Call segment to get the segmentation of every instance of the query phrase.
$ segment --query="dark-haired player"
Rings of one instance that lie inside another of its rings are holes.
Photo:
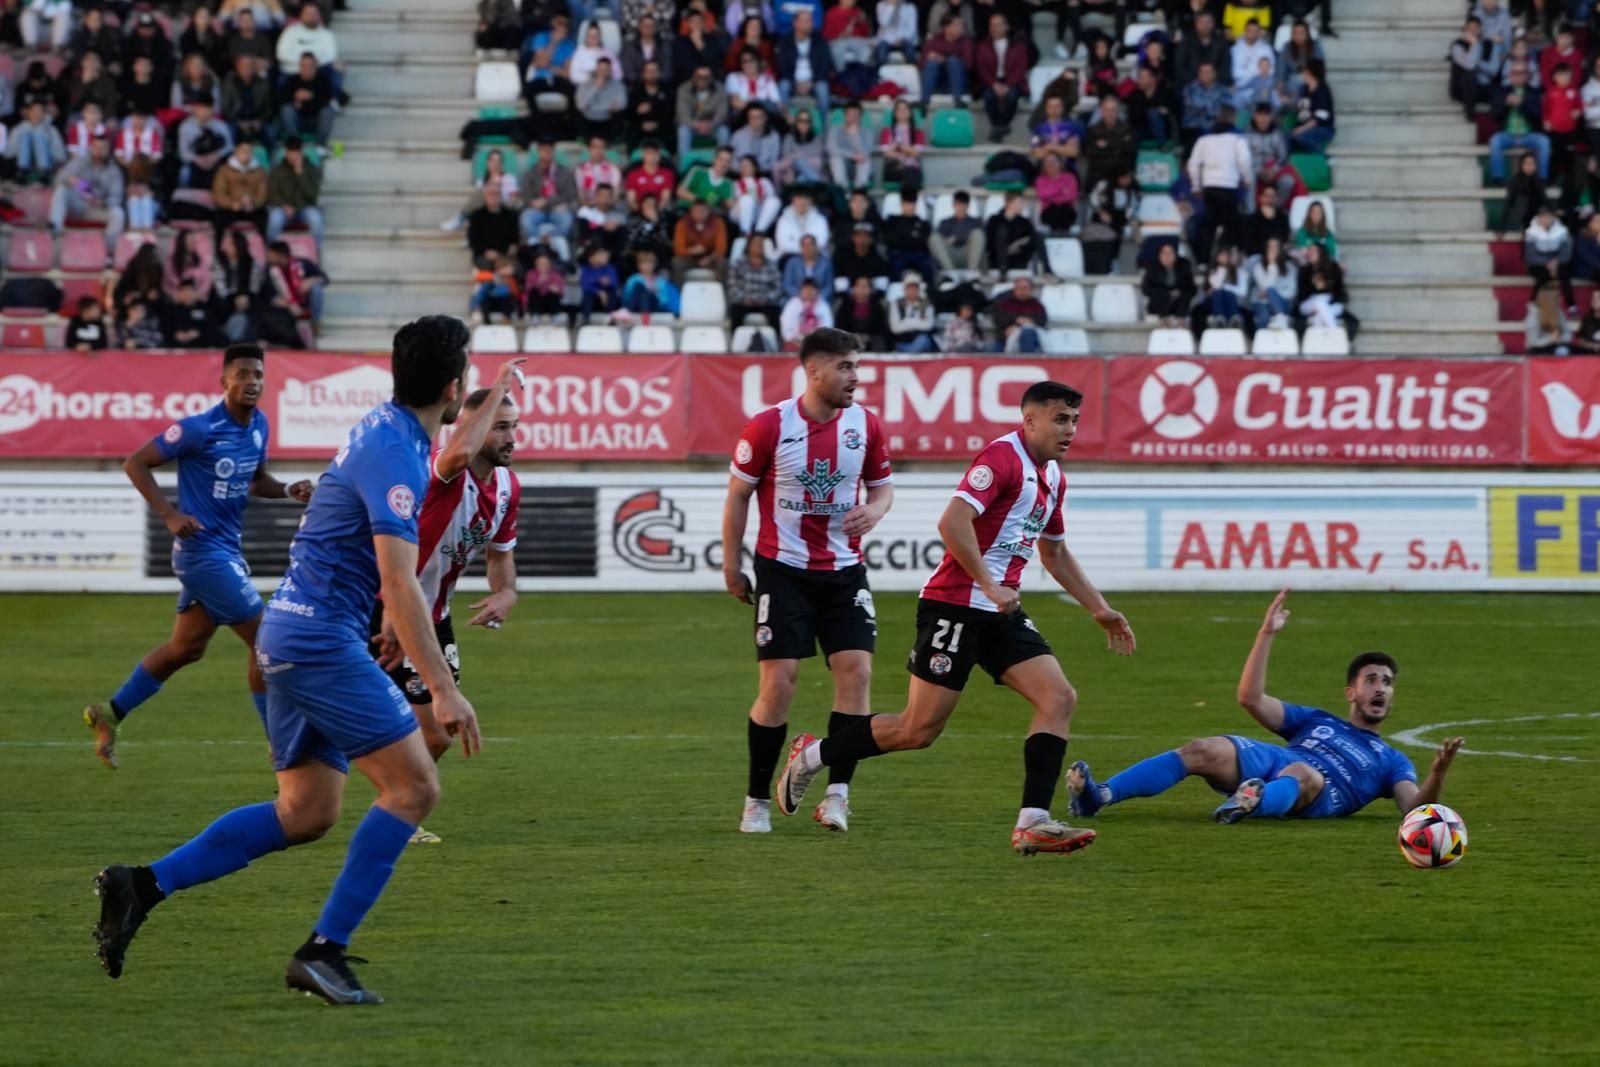
[[[1274,636],[1285,627],[1291,612],[1284,605],[1289,589],[1282,590],[1271,603],[1242,672],[1236,699],[1256,721],[1288,742],[1284,747],[1233,734],[1196,739],[1176,750],[1143,760],[1102,783],[1094,782],[1088,765],[1080,760],[1068,771],[1073,815],[1088,817],[1107,806],[1130,798],[1161,794],[1191,774],[1202,777],[1217,791],[1231,796],[1213,812],[1217,822],[1231,825],[1248,816],[1269,817],[1327,818],[1353,814],[1378,797],[1391,797],[1402,812],[1439,800],[1449,767],[1463,740],[1450,738],[1437,750],[1428,779],[1419,787],[1411,761],[1378,736],[1393,704],[1397,664],[1389,654],[1375,651],[1358,654],[1347,668],[1344,696],[1349,705],[1344,719],[1317,708],[1288,704],[1265,693],[1267,664]]]
[[[263,608],[242,553],[242,518],[249,497],[309,501],[313,484],[305,479],[286,486],[266,472],[269,422],[258,406],[265,378],[264,351],[255,344],[235,344],[224,350],[222,374],[223,400],[208,411],[180,420],[127,458],[123,471],[173,535],[172,568],[182,585],[172,635],[165,643],[145,655],[107,704],[89,704],[83,711],[84,722],[96,735],[96,755],[108,768],[117,768],[116,739],[125,718],[156,694],[174,673],[202,658],[218,626],[229,626],[247,646],[248,687],[258,712],[265,721],[265,684],[254,657],[254,643]],[[154,478],[153,469],[175,460],[178,466],[178,507],[173,507]]]
[[[102,908],[95,933],[100,961],[112,979],[121,975],[127,947],[153,907],[175,892],[224,877],[266,854],[319,839],[338,820],[350,761],[372,780],[379,795],[353,833],[345,862],[311,934],[287,965],[287,984],[336,1004],[380,1003],[354,976],[346,949],[356,928],[377,901],[411,836],[439,799],[438,776],[406,699],[370,654],[368,627],[373,601],[380,591],[402,648],[432,693],[433,718],[473,756],[482,744],[474,710],[458,689],[433,633],[428,602],[417,580],[418,511],[427,485],[431,437],[456,419],[464,396],[469,332],[458,319],[434,315],[409,323],[395,335],[392,359],[394,396],[360,420],[323,475],[290,550],[290,565],[267,610],[257,641],[257,656],[268,685],[267,727],[277,774],[277,799],[228,811],[193,839],[146,867],[109,866],[95,877]]]
[[[723,518],[724,578],[729,594],[755,606],[754,639],[759,667],[759,689],[747,722],[748,780],[740,830],[749,833],[770,832],[771,781],[783,748],[800,660],[814,656],[819,643],[836,682],[829,734],[850,727],[870,712],[870,680],[876,633],[875,612],[859,542],[887,514],[893,499],[891,463],[877,416],[854,404],[861,341],[854,334],[826,327],[808,333],[798,354],[808,380],[804,394],[760,413],[746,426],[735,448]],[[827,793],[813,816],[830,830],[847,831],[849,785],[854,762],[833,765]],[[751,496],[756,498],[760,516],[752,583],[741,571],[741,550]]]
[[[466,624],[499,630],[517,599],[515,559],[521,484],[509,466],[514,453],[518,412],[507,391],[521,381],[519,357],[502,364],[493,386],[469,394],[447,445],[435,451],[430,464],[430,479],[419,517],[418,578],[430,606],[435,637],[454,678],[460,684],[460,659],[449,602],[458,578],[487,545],[492,548],[486,568],[491,593],[470,606],[475,611]],[[379,600],[370,622],[379,660],[413,708],[430,755],[437,762],[452,745],[452,738],[433,720],[431,693],[409,659],[402,655],[392,627],[384,625],[383,602]],[[411,843],[438,844],[441,838],[419,825]]]
[[[779,810],[792,815],[820,768],[932,744],[944,729],[975,666],[1020,694],[1035,710],[1023,749],[1025,774],[1020,813],[1010,840],[1020,854],[1072,852],[1090,843],[1096,834],[1053,819],[1049,810],[1062,769],[1077,697],[1046,641],[1020,606],[1020,582],[1035,553],[1055,581],[1085,607],[1107,634],[1107,646],[1122,655],[1133,653],[1136,639],[1126,619],[1106,602],[1066,547],[1063,509],[1065,478],[1057,463],[1075,437],[1083,398],[1077,390],[1050,380],[1030,386],[1022,396],[1022,428],[991,443],[974,459],[938,525],[947,556],[922,589],[917,616],[917,638],[908,666],[912,675],[906,708],[899,715],[879,715],[819,742],[808,734],[795,737],[777,787]]]

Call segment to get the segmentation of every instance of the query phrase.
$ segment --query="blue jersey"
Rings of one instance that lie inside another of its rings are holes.
[[[190,558],[239,557],[242,553],[242,523],[252,481],[266,460],[269,429],[267,417],[255,408],[244,426],[234,420],[223,402],[208,411],[176,422],[152,442],[165,459],[178,461],[179,510],[196,518],[203,528],[194,535],[174,541],[174,551]]]
[[[1402,781],[1417,782],[1416,772],[1409,758],[1383,741],[1377,733],[1360,728],[1321,709],[1285,703],[1283,724],[1276,732],[1289,742],[1288,749],[1294,756],[1321,771],[1327,781],[1328,815],[1343,816],[1359,810],[1378,797],[1392,798],[1395,785]]]
[[[413,412],[390,401],[372,410],[356,426],[319,481],[290,550],[290,565],[267,609],[262,640],[288,653],[296,635],[304,635],[309,647],[326,645],[329,635],[367,645],[370,619],[380,586],[373,536],[390,535],[418,542],[418,517],[428,481],[430,439]]]

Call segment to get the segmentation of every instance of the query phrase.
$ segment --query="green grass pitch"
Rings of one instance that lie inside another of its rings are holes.
[[[504,631],[463,634],[465,683],[490,739],[480,759],[446,758],[443,805],[427,823],[446,843],[411,850],[356,941],[365,980],[389,999],[382,1008],[334,1010],[283,990],[281,968],[316,916],[371,787],[356,775],[340,827],[327,838],[166,902],[141,931],[120,982],[109,982],[92,959],[93,873],[108,861],[152,861],[229,808],[272,796],[265,744],[243,686],[243,651],[230,633],[130,720],[116,774],[95,763],[78,710],[107,696],[170,624],[170,597],[0,596],[7,669],[0,719],[0,1062],[34,1064],[761,1064],[1600,1063],[1600,858],[1595,600],[1583,596],[1297,595],[1269,677],[1272,694],[1341,711],[1342,668],[1354,651],[1381,646],[1402,664],[1391,730],[1464,720],[1469,749],[1505,754],[1460,756],[1444,797],[1468,823],[1472,848],[1456,870],[1413,872],[1397,854],[1392,803],[1337,822],[1211,824],[1212,795],[1199,782],[1104,814],[1097,844],[1079,855],[1018,858],[1006,846],[1020,791],[1024,706],[1006,690],[975,683],[937,746],[865,763],[856,779],[851,833],[832,836],[801,816],[758,838],[735,832],[744,784],[744,719],[755,677],[747,610],[719,596],[525,596]],[[1069,758],[1088,758],[1100,775],[1198,735],[1258,733],[1231,697],[1267,595],[1129,595],[1112,598],[1137,628],[1139,654],[1119,661],[1080,609],[1038,592],[1024,600],[1082,694]],[[883,594],[876,709],[901,707],[913,598]],[[821,729],[831,693],[824,668],[804,664],[793,725]],[[1430,752],[1407,749],[1424,774]]]

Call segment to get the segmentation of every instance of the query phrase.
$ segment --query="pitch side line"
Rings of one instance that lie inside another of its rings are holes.
[[[1600,711],[1584,713],[1555,713],[1499,718],[1485,718],[1438,723],[1415,727],[1395,734],[1393,740],[1397,743],[1420,748],[1435,748],[1438,744],[1425,738],[1426,733],[1453,728],[1507,723],[1560,720],[1600,719]],[[1463,747],[1459,752],[1464,755],[1480,755],[1527,759],[1550,762],[1591,762],[1580,757],[1565,755],[1532,754],[1514,751],[1499,751],[1475,750]]]
[[[567,740],[609,742],[703,742],[728,740],[728,734],[704,735],[670,734],[664,735],[640,734],[600,736],[555,734],[539,738],[485,737],[484,742],[501,743],[519,743],[525,740],[535,740],[545,743]],[[218,747],[254,746],[265,744],[265,738],[256,740],[234,739],[216,740],[188,739],[119,740],[118,747],[195,746]],[[95,741],[37,740],[0,740],[0,748],[93,748]],[[959,740],[988,740],[1015,741],[1020,738],[1018,734],[989,734],[945,733],[944,737]],[[1111,741],[1136,741],[1150,735],[1118,735],[1074,734],[1074,740]]]

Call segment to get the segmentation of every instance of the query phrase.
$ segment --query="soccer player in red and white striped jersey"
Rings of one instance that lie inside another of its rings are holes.
[[[1126,619],[1105,601],[1066,546],[1063,507],[1065,479],[1058,464],[1075,437],[1083,398],[1077,390],[1049,380],[1031,386],[1022,397],[1022,428],[991,443],[974,459],[938,525],[948,554],[922,590],[917,619],[918,632],[909,667],[912,676],[906,709],[899,715],[879,715],[822,741],[805,734],[795,738],[778,787],[779,810],[792,815],[820,767],[855,762],[891,751],[930,746],[944,728],[975,665],[1022,696],[1035,710],[1024,748],[1025,773],[1021,807],[1010,843],[1021,854],[1074,852],[1093,841],[1095,834],[1053,819],[1049,810],[1062,770],[1076,697],[1049,645],[1020,606],[1020,579],[1035,553],[1054,580],[1088,610],[1107,634],[1107,646],[1122,655],[1133,653],[1136,639]]]
[[[519,412],[506,392],[520,377],[520,358],[503,363],[493,386],[468,394],[450,440],[432,453],[429,479],[418,518],[418,578],[424,597],[429,601],[437,642],[457,683],[460,679],[460,659],[449,602],[458,578],[487,545],[490,549],[486,566],[490,595],[470,605],[469,624],[498,630],[517,601],[515,555],[521,487],[510,467]],[[436,762],[451,747],[452,738],[437,724],[431,712],[432,695],[409,659],[401,657],[379,600],[371,623],[379,660],[412,707],[430,754]],[[418,826],[413,843],[439,843],[439,836]]]
[[[876,636],[875,611],[860,550],[861,540],[888,512],[893,499],[891,463],[877,416],[854,404],[860,343],[854,334],[826,327],[809,333],[802,342],[799,357],[808,377],[805,393],[761,413],[749,422],[735,448],[723,518],[724,575],[729,594],[756,607],[754,636],[759,666],[759,690],[747,723],[749,774],[741,831],[770,832],[771,778],[781,755],[800,659],[812,657],[819,643],[836,682],[829,735],[854,725],[870,712],[870,675]],[[816,821],[835,831],[847,830],[849,786],[855,763],[842,761],[832,766],[828,791],[815,813]],[[752,495],[760,515],[752,584],[741,568],[742,544]]]

